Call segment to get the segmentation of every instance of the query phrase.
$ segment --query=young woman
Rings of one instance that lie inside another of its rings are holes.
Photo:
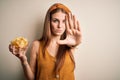
[[[27,58],[25,54],[27,49],[22,49],[16,50],[14,46],[10,45],[9,48],[9,49],[13,54],[19,58],[23,67],[24,72],[27,79],[28,80],[75,80],[74,75],[75,62],[74,59],[73,55],[75,47],[81,42],[81,33],[79,23],[76,19],[74,15],[73,16],[71,12],[65,5],[58,3],[56,3],[50,7],[46,15],[44,26],[43,34],[40,40],[37,40],[33,42],[30,55],[30,64],[28,63]]]

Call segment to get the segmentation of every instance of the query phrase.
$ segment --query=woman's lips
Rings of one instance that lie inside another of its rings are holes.
[[[62,30],[57,30],[57,32],[62,32]]]

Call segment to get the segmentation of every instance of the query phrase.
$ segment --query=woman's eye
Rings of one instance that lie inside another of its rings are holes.
[[[53,22],[58,22],[58,20],[53,20]]]
[[[63,20],[63,23],[65,23],[65,20]]]

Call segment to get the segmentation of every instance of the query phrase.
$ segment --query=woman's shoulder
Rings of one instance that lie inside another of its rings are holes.
[[[32,42],[32,46],[36,47],[40,45],[40,41],[39,40],[35,40]]]
[[[32,50],[36,53],[38,54],[42,47],[43,47],[44,41],[40,40],[34,40],[32,43]]]
[[[40,40],[42,41],[38,40],[34,40],[32,43],[32,47],[34,47],[37,51],[40,47],[41,44],[43,47],[44,41]]]
[[[33,51],[38,52],[40,44],[40,41],[38,40],[34,40],[32,43],[32,50],[35,50]]]
[[[40,40],[33,40],[34,45],[35,44],[39,44],[40,42]]]

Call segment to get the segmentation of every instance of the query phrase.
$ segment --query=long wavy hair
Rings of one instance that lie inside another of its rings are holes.
[[[40,41],[44,41],[43,51],[43,55],[45,59],[45,51],[48,46],[50,43],[52,33],[50,28],[51,28],[50,24],[51,18],[53,14],[59,11],[61,11],[66,14],[69,14],[67,13],[71,12],[67,7],[62,4],[58,3],[57,3],[53,5],[52,5],[47,12],[44,23],[43,35],[42,36],[40,39]],[[75,66],[75,63],[73,55],[71,51],[70,52],[70,47],[69,47],[66,45],[60,45],[57,52],[56,59],[55,68],[54,69],[56,73],[58,73],[62,67],[64,63],[65,59],[66,51],[69,51],[69,56],[70,54],[71,59]],[[60,39],[63,40],[66,38],[66,30],[63,34],[63,36],[62,34]]]

